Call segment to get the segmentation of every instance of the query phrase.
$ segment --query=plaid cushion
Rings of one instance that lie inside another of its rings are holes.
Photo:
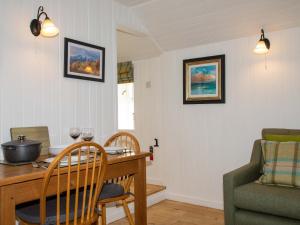
[[[264,160],[263,174],[260,178],[259,181],[264,184],[269,184],[282,185],[296,187],[300,187],[300,142],[282,142],[268,141],[262,140],[261,142]]]

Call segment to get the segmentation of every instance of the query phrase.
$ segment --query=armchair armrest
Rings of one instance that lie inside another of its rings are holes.
[[[249,183],[256,180],[260,175],[260,164],[249,163],[239,168],[228,173],[223,176],[224,187],[230,185],[230,187],[234,187],[233,188],[241,185]]]
[[[234,188],[238,187],[238,186],[252,182],[259,178],[260,174],[260,164],[258,163],[249,163],[235,170],[228,173],[223,176],[223,189],[224,203],[224,207],[225,225],[234,225],[235,223],[235,213],[236,209],[234,205],[234,201],[233,197],[234,192]]]

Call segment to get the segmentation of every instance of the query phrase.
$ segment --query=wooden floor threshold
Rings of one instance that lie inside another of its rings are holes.
[[[151,184],[147,184],[146,190],[147,196],[148,197],[157,193],[165,190],[167,188],[164,186]],[[134,196],[130,196],[127,200],[128,203],[130,203],[134,201]],[[132,185],[129,192],[134,193],[134,186]],[[121,206],[121,204],[117,204],[117,207]]]

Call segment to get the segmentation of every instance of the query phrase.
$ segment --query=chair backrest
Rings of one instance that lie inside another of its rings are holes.
[[[46,196],[56,194],[56,224],[59,225],[61,221],[60,217],[62,203],[63,205],[65,200],[65,225],[72,224],[89,225],[97,221],[98,216],[96,211],[95,213],[97,199],[103,186],[107,162],[107,155],[101,146],[92,142],[80,142],[72,145],[63,150],[50,164],[47,170],[43,181],[40,200],[40,223],[43,224],[45,223],[47,209],[46,208]],[[73,221],[70,215],[73,214]],[[69,209],[73,208],[73,212]],[[76,204],[72,206],[71,204]]]
[[[141,152],[139,143],[136,137],[130,133],[128,132],[122,132],[124,131],[116,133],[112,136],[106,141],[104,145],[105,147],[110,146],[114,146],[123,147],[127,149],[133,150],[135,153],[139,153]]]
[[[10,130],[11,136],[11,140],[17,140],[18,138],[18,136],[23,135],[28,139],[39,141],[42,143],[41,151],[41,155],[46,155],[48,154],[48,150],[50,146],[49,132],[47,126],[40,126],[38,127],[23,127],[11,128]]]
[[[135,154],[136,153],[140,153],[141,152],[140,145],[136,137],[130,133],[122,131],[117,133],[112,136],[106,141],[104,145],[105,147],[110,146],[114,146],[123,147],[129,150],[133,150]],[[125,192],[129,192],[130,190],[131,183],[133,182],[133,177],[130,173],[128,175],[116,178],[107,182],[119,183],[120,184],[124,187]]]

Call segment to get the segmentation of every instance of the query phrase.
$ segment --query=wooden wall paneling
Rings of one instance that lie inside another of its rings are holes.
[[[50,0],[40,1],[30,0],[6,0],[1,3],[1,15],[8,21],[0,25],[5,34],[0,37],[1,44],[0,63],[0,74],[1,85],[0,94],[0,143],[10,140],[9,129],[13,127],[45,125],[49,127],[50,138],[52,145],[70,143],[69,128],[74,126],[85,127],[94,127],[96,135],[95,140],[104,140],[103,135],[108,136],[116,131],[116,95],[114,94],[116,86],[114,74],[116,65],[115,32],[115,21],[113,17],[113,0],[90,0],[86,1],[76,0]],[[64,37],[72,38],[102,46],[106,48],[106,76],[105,83],[99,83],[66,78],[63,77],[64,57]],[[46,11],[60,30],[59,36],[54,38],[33,37],[29,29],[30,20],[35,17],[39,5],[44,5]]]

